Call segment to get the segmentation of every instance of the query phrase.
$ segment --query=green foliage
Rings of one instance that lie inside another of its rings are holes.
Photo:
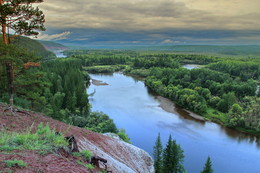
[[[80,152],[87,160],[90,160],[92,155],[91,151],[87,150],[84,150]]]
[[[93,170],[95,168],[94,165],[90,164],[86,164],[85,167],[89,170]]]
[[[103,113],[97,112],[91,112],[87,118],[86,124],[86,128],[92,131],[102,133],[111,132],[117,134],[118,132],[118,131],[112,119],[109,118],[109,116]]]
[[[83,166],[87,168],[89,170],[93,170],[95,168],[94,165],[90,164],[86,164],[80,161],[77,161],[78,164]]]
[[[163,152],[163,172],[183,173],[185,173],[186,172],[183,165],[184,157],[183,151],[180,146],[181,145],[176,144],[176,141],[174,140],[172,140],[171,136],[170,136],[166,145],[166,147]]]
[[[150,73],[150,69],[137,69],[131,68],[133,69],[129,68],[131,69],[126,69],[124,72],[129,75],[132,75],[140,77],[148,77]]]
[[[72,155],[78,157],[82,156],[81,153],[77,152],[73,152]]]
[[[29,38],[27,37],[23,37],[21,36],[16,38],[12,41],[12,45],[13,44],[19,47],[26,49],[31,52],[33,52],[36,56],[40,56],[43,60],[48,60],[56,58],[56,55],[54,53],[47,50],[46,50],[44,46],[37,41]]]
[[[228,60],[230,61],[224,61],[216,63],[210,64],[207,66],[211,69],[218,71],[224,72],[229,74],[233,76],[239,77],[241,80],[246,81],[250,78],[253,79],[260,79],[260,62],[258,61],[246,61],[248,62],[242,61],[232,61]]]
[[[17,166],[23,168],[21,167],[26,167],[28,164],[22,160],[18,160],[14,159],[15,160],[6,160],[4,161],[7,167],[16,167]]]
[[[126,142],[128,143],[132,143],[130,141],[130,139],[126,133],[126,130],[124,129],[119,129],[119,132],[117,134],[120,138],[121,139]]]
[[[203,169],[204,170],[200,172],[202,173],[213,173],[212,165],[210,157],[208,157],[204,167]]]
[[[65,140],[63,135],[56,135],[55,130],[50,130],[50,128],[48,124],[44,127],[42,123],[40,123],[37,128],[37,129],[36,133],[31,133],[29,129],[28,131],[23,133],[19,133],[3,131],[0,135],[1,139],[0,140],[1,150],[5,150],[8,151],[17,149],[18,150],[43,150],[50,151],[60,147],[67,147],[68,145],[67,141]]]
[[[154,166],[155,172],[156,173],[162,173],[163,171],[163,155],[162,157],[163,152],[163,148],[160,137],[160,133],[159,133],[155,143],[155,145],[153,149]]]
[[[88,72],[93,73],[111,73],[122,70],[126,67],[123,65],[104,65],[102,66],[98,66],[84,67],[83,69]]]

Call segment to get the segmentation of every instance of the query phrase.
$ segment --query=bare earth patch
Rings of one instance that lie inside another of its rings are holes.
[[[94,79],[92,79],[92,84],[97,86],[108,85],[110,85],[102,81]]]
[[[164,97],[160,96],[156,96],[156,98],[160,101],[160,105],[159,106],[164,110],[171,113],[176,114],[180,114],[180,112],[176,110],[176,104],[170,100]],[[188,116],[192,117],[194,119],[201,121],[205,121],[205,119],[203,117],[196,114],[190,111],[183,109],[182,108],[182,112],[181,114],[187,117]]]

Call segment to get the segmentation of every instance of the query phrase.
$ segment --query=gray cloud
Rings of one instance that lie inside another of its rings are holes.
[[[65,32],[64,32],[56,34],[52,34],[52,35],[40,33],[37,37],[39,40],[49,40],[47,41],[54,40],[63,40],[68,38],[68,36],[72,34],[71,32],[67,31]]]
[[[206,43],[204,42],[218,43],[222,41],[230,43],[239,42],[246,42],[259,43],[260,37],[260,14],[259,10],[260,0],[252,0],[248,1],[242,0],[182,0],[132,0],[130,1],[122,0],[46,0],[39,5],[46,15],[46,21],[47,31],[45,36],[50,38],[50,36],[65,32],[72,32],[72,35],[66,35],[64,42],[70,43],[101,44],[170,44],[172,40],[176,43]]]
[[[218,1],[228,7],[233,4],[233,9],[227,9],[223,8],[221,11],[222,6],[212,5],[214,1],[206,0],[199,0],[197,4],[202,4],[200,8],[191,8],[188,4],[192,4],[193,0],[184,0],[181,2],[177,0],[134,0],[130,1],[118,0],[83,0],[65,0],[45,0],[45,2],[39,6],[45,11],[47,20],[47,25],[53,27],[57,26],[65,28],[67,27],[76,28],[102,28],[122,30],[144,30],[168,28],[175,28],[216,29],[260,29],[259,12],[257,11],[249,11],[245,13],[241,13],[239,9],[232,0],[228,2],[221,0]],[[208,8],[204,8],[203,4],[208,4]],[[238,0],[238,6],[242,1]],[[250,6],[258,5],[259,4],[253,4]]]

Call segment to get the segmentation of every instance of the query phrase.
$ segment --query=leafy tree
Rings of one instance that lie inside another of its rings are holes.
[[[160,133],[159,133],[154,147],[153,150],[154,164],[155,172],[158,173],[162,173],[162,157],[163,149],[160,137]]]
[[[41,0],[0,0],[0,24],[2,32],[2,36],[4,45],[10,44],[13,39],[21,35],[38,35],[38,31],[42,31],[46,29],[43,24],[45,21],[45,17],[42,11],[37,7],[35,7],[31,4],[44,2]],[[14,77],[14,62],[12,59],[8,59],[5,63],[6,68],[7,80],[9,91],[10,101],[10,105],[13,106],[14,84],[13,85]],[[9,29],[13,30],[15,35],[9,36]],[[18,58],[19,56],[14,57]]]
[[[228,126],[233,127],[244,127],[245,123],[245,119],[242,115],[243,110],[242,109],[240,105],[238,104],[233,104],[229,112],[228,122]]]
[[[202,173],[213,173],[212,165],[210,157],[208,157],[204,167],[203,169],[204,170],[200,172]]]

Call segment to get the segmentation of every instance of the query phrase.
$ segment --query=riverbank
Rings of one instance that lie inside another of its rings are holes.
[[[170,100],[164,97],[160,96],[156,96],[156,100],[157,98],[160,102],[159,108],[160,107],[167,112],[175,114],[179,114],[177,110],[176,109],[176,104]],[[207,121],[204,118],[192,112],[185,109],[181,109],[187,114],[185,114],[187,118],[187,115],[194,119],[201,121]]]

